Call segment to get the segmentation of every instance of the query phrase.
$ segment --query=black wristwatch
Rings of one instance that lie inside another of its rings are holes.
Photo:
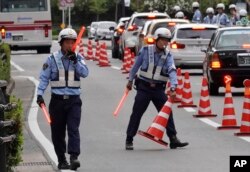
[[[176,88],[175,87],[171,87],[170,90],[172,92],[176,91]]]

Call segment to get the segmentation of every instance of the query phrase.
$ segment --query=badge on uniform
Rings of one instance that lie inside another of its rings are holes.
[[[46,70],[47,69],[49,65],[46,63],[44,63],[43,66],[43,70]]]

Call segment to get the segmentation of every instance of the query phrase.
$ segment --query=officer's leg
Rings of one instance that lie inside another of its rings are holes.
[[[80,153],[80,138],[79,127],[81,119],[81,108],[82,102],[80,98],[79,96],[79,98],[71,99],[67,100],[69,101],[67,108],[67,122],[68,140],[68,152],[70,155],[70,169],[72,170],[76,170],[79,166],[80,168],[80,161],[78,161],[78,157]]]
[[[66,161],[65,157],[66,147],[65,137],[66,129],[66,115],[64,112],[64,108],[63,100],[59,100],[54,98],[51,98],[50,104],[49,107],[49,111],[52,123],[51,122],[52,140],[56,154],[57,154],[58,160],[59,162]]]
[[[125,141],[132,142],[133,140],[133,138],[136,134],[139,127],[140,121],[142,116],[146,110],[149,104],[151,99],[150,95],[146,92],[141,90],[138,90],[136,95],[133,107],[132,113],[130,117],[130,119],[127,130],[127,140]]]
[[[166,102],[167,101],[167,97],[165,93],[164,94],[164,90],[158,90],[160,91],[156,91],[152,100],[158,112],[160,112],[160,111]],[[172,111],[169,117],[168,122],[168,123],[166,127],[167,131],[167,134],[169,138],[177,134],[175,127],[174,120],[173,121],[173,116]]]

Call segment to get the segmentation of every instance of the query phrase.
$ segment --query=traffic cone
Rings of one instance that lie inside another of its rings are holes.
[[[165,94],[168,95],[170,95],[170,90],[171,84],[169,80],[166,84]]]
[[[242,119],[241,124],[240,131],[239,133],[235,133],[236,136],[250,136],[250,81],[249,79],[245,79],[243,83],[245,87],[245,97],[243,107]]]
[[[133,51],[131,54],[131,67],[134,65],[135,61],[135,55]]]
[[[79,50],[79,54],[80,54],[84,57],[85,57],[84,52],[84,45],[82,40],[80,41]]]
[[[183,82],[183,80],[181,70],[179,67],[177,70],[177,78],[178,84],[176,90],[176,97],[174,101],[174,103],[178,103],[181,102],[182,96]]]
[[[125,47],[124,54],[123,62],[121,70],[125,70],[126,71],[121,72],[125,74],[128,73],[125,69],[127,68],[127,62],[128,64],[127,60],[128,62],[128,56],[129,50],[130,49],[126,48]]]
[[[92,42],[90,39],[88,42],[87,56],[87,58],[85,59],[89,60],[93,60],[93,53]]]
[[[100,47],[98,39],[96,42],[96,49],[95,54],[94,61],[99,61],[99,60],[100,56],[99,58],[100,54]]]
[[[101,45],[103,45],[102,51],[100,56],[99,65],[101,67],[107,67],[111,66],[109,63],[106,47],[106,43],[105,42]]]
[[[143,136],[162,145],[167,146],[168,144],[168,143],[162,140],[164,133],[166,129],[166,127],[168,123],[169,116],[171,115],[172,101],[170,97],[169,97],[167,102],[165,103],[163,107],[154,120],[152,124],[148,129],[147,132],[144,132],[140,130],[139,129],[138,134]]]
[[[182,94],[181,105],[176,106],[179,108],[188,107],[197,107],[197,106],[193,104],[193,100],[192,95],[191,86],[189,78],[189,73],[187,72],[185,72],[184,82],[183,91],[182,89]]]
[[[235,110],[233,104],[233,100],[231,90],[231,79],[226,82],[226,89],[225,93],[224,108],[223,113],[222,126],[216,128],[221,129],[237,129],[241,127],[237,126],[237,123],[235,115]]]
[[[128,48],[127,58],[125,68],[125,72],[122,73],[129,73],[132,65],[131,52],[130,48],[129,50]]]
[[[203,77],[201,90],[200,101],[198,110],[198,114],[196,115],[192,115],[195,117],[214,117],[218,116],[216,114],[212,114],[210,103],[210,100],[208,88],[208,83],[206,78],[204,77]]]

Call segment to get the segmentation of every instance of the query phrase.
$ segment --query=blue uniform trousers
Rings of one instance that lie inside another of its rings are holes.
[[[68,146],[67,150],[70,155],[78,156],[80,153],[80,139],[79,128],[81,117],[81,110],[82,102],[79,95],[73,96],[67,99],[63,99],[63,97],[62,96],[54,95],[52,93],[52,97],[49,106],[49,111],[52,123],[51,124],[52,136],[52,140],[57,157],[59,162],[64,160],[66,151],[66,143],[65,138],[66,134],[66,130],[67,128],[68,138]]]

